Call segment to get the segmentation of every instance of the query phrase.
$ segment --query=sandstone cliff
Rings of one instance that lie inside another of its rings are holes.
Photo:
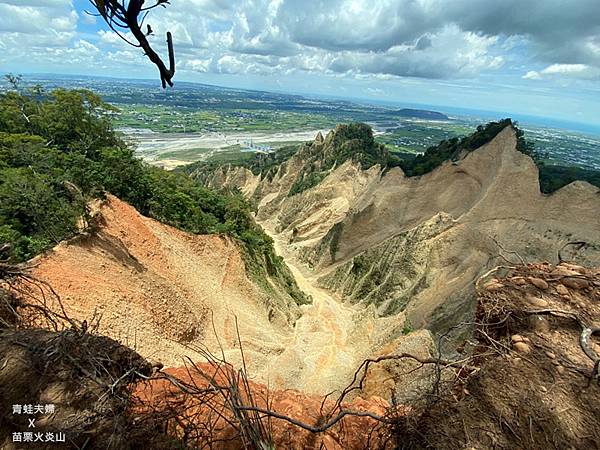
[[[520,262],[517,253],[527,261],[556,261],[557,250],[569,241],[584,241],[590,244],[577,257],[581,263],[592,265],[600,264],[600,224],[597,219],[600,208],[600,196],[596,187],[584,182],[575,182],[550,195],[540,193],[537,168],[530,157],[518,151],[515,130],[509,125],[486,145],[419,177],[406,177],[400,168],[384,170],[377,164],[365,170],[354,160],[340,161],[330,169],[322,181],[315,186],[295,195],[290,195],[290,189],[307,171],[329,157],[336,132],[303,147],[270,177],[261,177],[241,168],[223,168],[208,181],[211,186],[237,186],[258,204],[257,218],[264,228],[289,243],[289,249],[319,277],[321,286],[327,288],[340,300],[375,305],[379,315],[390,315],[404,310],[413,326],[441,330],[459,322],[473,312],[473,280],[488,268],[503,261]]]

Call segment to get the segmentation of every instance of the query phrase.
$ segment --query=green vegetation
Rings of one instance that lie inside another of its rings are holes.
[[[372,128],[368,125],[363,123],[349,123],[351,124],[338,125],[335,130],[333,141],[324,148],[320,148],[320,144],[309,143],[303,154],[306,163],[304,170],[299,176],[288,192],[288,196],[293,196],[303,192],[319,184],[328,174],[332,169],[350,159],[360,163],[363,169],[367,169],[376,164],[386,165],[389,154],[384,145],[375,141]]]
[[[384,144],[374,139],[372,129],[364,123],[354,123],[337,126],[332,143],[323,147],[313,143],[309,143],[299,149],[293,146],[288,146],[268,155],[256,155],[239,151],[217,153],[208,161],[200,162],[177,169],[198,178],[226,164],[247,167],[255,174],[259,174],[264,177],[272,177],[280,165],[299,151],[305,163],[304,168],[288,192],[288,196],[293,196],[312,188],[320,183],[334,167],[349,159],[360,162],[363,168],[368,168],[378,163],[387,170],[393,167],[401,167],[408,177],[418,176],[428,173],[448,161],[457,161],[466,153],[474,151],[489,142],[508,126],[514,126],[517,136],[517,149],[533,158],[540,170],[540,188],[543,193],[551,193],[576,180],[583,180],[600,187],[600,171],[572,166],[551,165],[547,163],[549,157],[547,149],[540,151],[532,141],[525,139],[524,132],[510,118],[478,126],[475,132],[467,136],[454,136],[428,148],[423,154],[415,155],[413,147],[407,147],[405,152],[401,152],[386,139]],[[411,139],[416,139],[423,130],[414,130]],[[392,152],[386,149],[392,145]],[[458,133],[458,128],[451,132]]]
[[[445,162],[458,160],[463,152],[471,152],[494,139],[503,129],[512,124],[511,119],[505,119],[498,122],[491,122],[484,126],[478,126],[476,132],[466,137],[461,138],[455,137],[448,140],[443,140],[436,146],[429,147],[424,154],[415,157],[411,159],[401,159],[394,155],[390,156],[388,163],[388,167],[400,166],[408,177],[419,176],[430,172]]]
[[[222,104],[216,101],[215,104],[207,104],[201,109],[193,107],[165,107],[165,105],[137,104],[118,104],[120,111],[114,115],[115,124],[119,127],[146,128],[162,133],[205,132],[228,132],[235,131],[254,132],[305,130],[332,126],[332,120],[320,114],[303,112],[267,110],[242,108],[238,105],[226,110],[215,109]]]
[[[294,145],[289,145],[277,149],[271,153],[267,154],[241,151],[239,146],[235,146],[230,149],[216,152],[205,161],[201,161],[177,168],[176,171],[189,175],[193,178],[198,178],[204,176],[213,172],[220,167],[230,164],[237,167],[243,167],[247,168],[255,175],[261,175],[261,177],[272,179],[280,164],[286,161],[297,152],[298,147]]]
[[[306,169],[298,178],[287,195],[292,196],[305,191],[315,186],[322,181],[331,169],[349,159],[360,162],[362,167],[366,169],[378,163],[386,169],[398,166],[402,168],[406,175],[410,177],[422,175],[431,171],[445,162],[457,160],[463,152],[470,152],[489,142],[501,131],[512,123],[511,119],[506,119],[498,122],[492,122],[484,126],[479,126],[474,134],[461,138],[457,137],[441,141],[438,145],[429,147],[424,154],[416,155],[409,153],[392,153],[387,150],[386,145],[380,143],[375,140],[370,126],[363,123],[354,123],[337,126],[332,144],[330,149],[325,149],[322,154],[310,155],[320,164],[305,164]],[[532,151],[530,144],[521,138],[520,143],[525,150]]]
[[[327,173],[325,172],[310,172],[306,176],[298,178],[294,183],[288,192],[288,196],[292,196],[298,194],[314,187],[317,185],[326,177]]]
[[[203,161],[198,161],[192,164],[177,168],[178,171],[183,171],[187,173],[194,167],[201,167],[210,170],[226,164],[241,165],[246,165],[255,159],[255,154],[251,152],[243,152],[241,146],[237,144],[215,151]]]
[[[133,152],[114,132],[104,113],[112,109],[91,92],[58,90],[42,97],[24,93],[10,92],[0,98],[0,168],[2,175],[0,186],[0,222],[3,237],[14,243],[13,258],[22,260],[76,233],[78,219],[84,214],[86,202],[108,191],[131,204],[142,213],[168,224],[193,233],[227,233],[242,240],[251,250],[270,251],[271,241],[252,221],[247,203],[240,195],[224,195],[199,186],[187,177],[145,165],[135,157]]]
[[[414,329],[411,323],[408,318],[406,318],[402,329],[402,333],[403,335],[407,335],[414,331]]]
[[[242,242],[251,261],[265,262],[269,275],[277,274],[284,267],[282,261],[274,255],[272,241],[252,219],[248,202],[239,194],[217,193],[199,185],[185,175],[145,165],[116,134],[106,114],[114,109],[88,90],[56,90],[46,94],[39,90],[23,92],[11,91],[0,96],[0,245],[8,244],[2,256],[14,261],[24,261],[78,232],[87,217],[86,211],[89,200],[101,197],[107,191],[130,203],[143,214],[180,229],[195,233],[227,233]],[[253,268],[260,268],[262,264],[254,263]]]
[[[340,239],[343,232],[344,226],[343,222],[337,222],[331,229],[329,233],[331,237],[329,244],[330,255],[332,262],[335,261],[336,254],[339,248]]]
[[[599,188],[600,188],[600,171],[594,170],[583,169],[579,167],[571,166],[544,165],[539,167],[539,176],[540,188],[543,193],[549,194],[577,180],[585,181]]]
[[[353,123],[346,125],[340,125],[336,127],[333,143],[333,152],[328,155],[323,163],[326,169],[332,168],[335,163],[339,164],[349,159],[360,162],[363,169],[367,169],[376,164],[385,165],[388,157],[388,153],[384,145],[377,143],[373,136],[373,130],[369,125],[362,123]]]
[[[387,131],[376,136],[377,141],[387,145],[389,152],[420,153],[444,140],[471,134],[478,124],[468,117],[453,117],[450,121],[406,120],[395,110],[378,106],[341,101],[310,99],[298,96],[264,92],[239,90],[180,82],[175,90],[161,91],[151,82],[95,78],[78,79],[55,77],[47,78],[36,76],[26,78],[23,83],[31,86],[37,83],[69,87],[75,82],[78,86],[90,88],[108,102],[119,107],[122,113],[115,117],[116,126],[159,129],[159,125],[168,131],[185,131],[231,130],[248,122],[262,122],[261,126],[270,126],[272,131],[279,131],[335,127],[339,123],[363,122],[376,124],[377,128]],[[587,132],[570,131],[528,124],[526,132],[538,149],[549,153],[550,157],[545,163],[566,166],[574,165],[586,169],[600,170],[600,138],[591,127]],[[289,121],[293,122],[290,127],[285,123]]]
[[[388,157],[388,153],[384,145],[375,141],[371,127],[363,123],[353,123],[346,125],[337,125],[332,144],[324,149],[311,142],[300,148],[305,162],[305,170],[300,175],[290,189],[287,196],[293,196],[313,187],[320,183],[334,166],[338,165],[349,159],[360,162],[363,168],[368,168],[376,164],[385,165]],[[288,160],[300,150],[297,146],[290,145],[279,149],[269,154],[258,154],[236,151],[219,152],[212,155],[207,161],[197,162],[175,170],[185,173],[201,181],[220,167],[229,164],[239,167],[246,167],[255,174],[267,179],[272,179],[281,164]]]
[[[399,156],[403,153],[414,156],[425,151],[428,147],[436,145],[443,140],[448,140],[454,137],[461,137],[472,133],[476,127],[459,122],[401,122],[401,123],[392,123],[385,133],[375,137],[376,141],[385,144],[390,152]]]
[[[533,142],[525,138],[525,133],[510,119],[505,119],[500,121],[477,127],[476,132],[467,137],[460,138],[456,137],[441,141],[439,145],[428,148],[424,154],[415,157],[405,154],[401,157],[393,153],[389,158],[387,167],[400,166],[407,176],[418,176],[429,172],[447,161],[455,161],[465,152],[470,152],[491,141],[501,131],[508,126],[512,126],[516,129],[517,143],[517,150],[531,157],[538,167],[539,171],[540,190],[544,193],[549,194],[574,181],[579,180],[586,181],[600,188],[600,171],[585,169],[574,166],[551,165],[545,164],[549,157],[548,152],[538,150]]]
[[[511,123],[515,129],[517,138],[517,150],[533,158],[535,160],[540,162],[543,157],[544,156],[538,153],[533,142],[529,141],[525,138],[525,132],[519,128],[516,122],[512,123]]]
[[[586,169],[575,166],[551,165],[546,163],[549,159],[549,155],[547,151],[542,151],[538,150],[532,141],[525,139],[523,130],[519,129],[515,123],[517,138],[517,149],[532,158],[536,164],[539,170],[539,181],[541,193],[550,194],[571,183],[578,180],[587,182],[600,188],[600,171],[591,169]]]
[[[189,148],[191,149],[174,150],[166,152],[160,154],[160,161],[169,160],[173,160],[187,162],[195,162],[202,158],[208,153],[212,150],[208,148]]]
[[[442,140],[451,138],[456,136],[454,134],[446,133],[441,134],[435,133],[436,139],[426,139],[426,137],[417,132],[413,132],[402,130],[394,130],[376,137],[377,141],[385,145],[392,154],[401,154],[413,157],[423,152],[429,147],[438,143]]]
[[[539,168],[541,192],[549,194],[576,180],[584,180],[600,188],[600,171],[571,166],[549,165],[544,162],[549,158],[548,152],[538,150],[532,141],[526,139],[523,131],[509,118],[478,126],[475,132],[468,136],[442,140],[438,145],[429,147],[423,154],[415,156],[408,153],[388,153],[383,145],[374,141],[371,128],[363,123],[337,126],[333,144],[333,152],[326,154],[320,171],[309,171],[298,178],[288,195],[292,196],[311,188],[318,184],[326,175],[334,163],[340,163],[350,158],[360,161],[364,169],[376,164],[380,164],[387,169],[397,166],[401,167],[408,177],[418,176],[428,173],[448,161],[456,161],[465,153],[471,152],[490,142],[507,126],[514,126],[517,137],[517,150],[533,158]]]
[[[102,114],[113,109],[90,92],[57,90],[46,96],[39,88],[24,94],[12,91],[0,96],[0,243],[11,245],[5,254],[10,260],[23,261],[77,232],[78,219],[85,216],[85,200],[102,192],[98,181],[106,178],[107,183],[112,184],[126,172],[118,173],[119,169],[128,169],[122,166],[108,169],[109,165],[101,163],[106,159],[114,161],[117,154],[127,150],[112,131],[109,123]]]

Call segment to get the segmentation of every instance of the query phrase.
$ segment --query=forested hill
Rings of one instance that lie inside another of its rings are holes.
[[[16,260],[25,260],[75,234],[79,218],[85,215],[87,201],[101,197],[107,191],[130,203],[143,214],[185,230],[197,233],[225,232],[257,245],[271,246],[269,240],[251,220],[244,200],[240,197],[222,195],[198,186],[186,177],[146,165],[134,155],[134,151],[115,133],[106,113],[114,109],[90,91],[55,90],[49,93],[9,92],[0,97],[0,243],[10,243],[9,257]]]
[[[445,121],[450,120],[448,116],[444,114],[439,112],[426,110],[416,109],[409,109],[405,108],[394,112],[393,115],[401,117],[414,118],[430,120],[441,120]]]
[[[24,91],[16,89],[0,95],[0,260],[22,262],[91,227],[87,208],[90,200],[102,198],[107,191],[129,203],[144,215],[192,233],[226,233],[238,240],[246,251],[248,267],[256,276],[281,276],[298,302],[304,297],[295,289],[281,259],[275,255],[271,238],[252,220],[249,203],[240,195],[218,192],[205,188],[183,174],[169,172],[143,163],[114,130],[108,116],[115,109],[101,100],[99,96],[87,90]]]

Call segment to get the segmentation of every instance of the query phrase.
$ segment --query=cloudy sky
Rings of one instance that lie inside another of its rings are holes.
[[[147,19],[156,33],[153,40],[158,50],[163,50],[164,33],[169,29],[174,35],[178,65],[177,79],[229,86],[331,96],[482,109],[517,114],[529,114],[600,125],[600,6],[596,0],[172,0],[170,7],[156,9]],[[84,74],[139,78],[156,78],[155,70],[138,49],[129,47],[112,33],[101,20],[84,13],[91,8],[87,0],[0,0],[0,72]]]

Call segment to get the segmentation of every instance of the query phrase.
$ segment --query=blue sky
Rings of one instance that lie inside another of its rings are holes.
[[[496,111],[507,114],[526,114],[600,125],[600,13],[596,0],[504,0],[496,2],[471,0],[173,0],[167,8],[159,8],[147,18],[155,31],[152,41],[157,50],[164,51],[164,35],[168,29],[174,34],[178,69],[175,81],[182,80],[245,88],[342,97],[460,107]],[[137,49],[127,46],[98,19],[84,13],[90,6],[87,0],[0,0],[0,71],[22,73],[59,73],[141,78],[157,78],[156,70]]]

